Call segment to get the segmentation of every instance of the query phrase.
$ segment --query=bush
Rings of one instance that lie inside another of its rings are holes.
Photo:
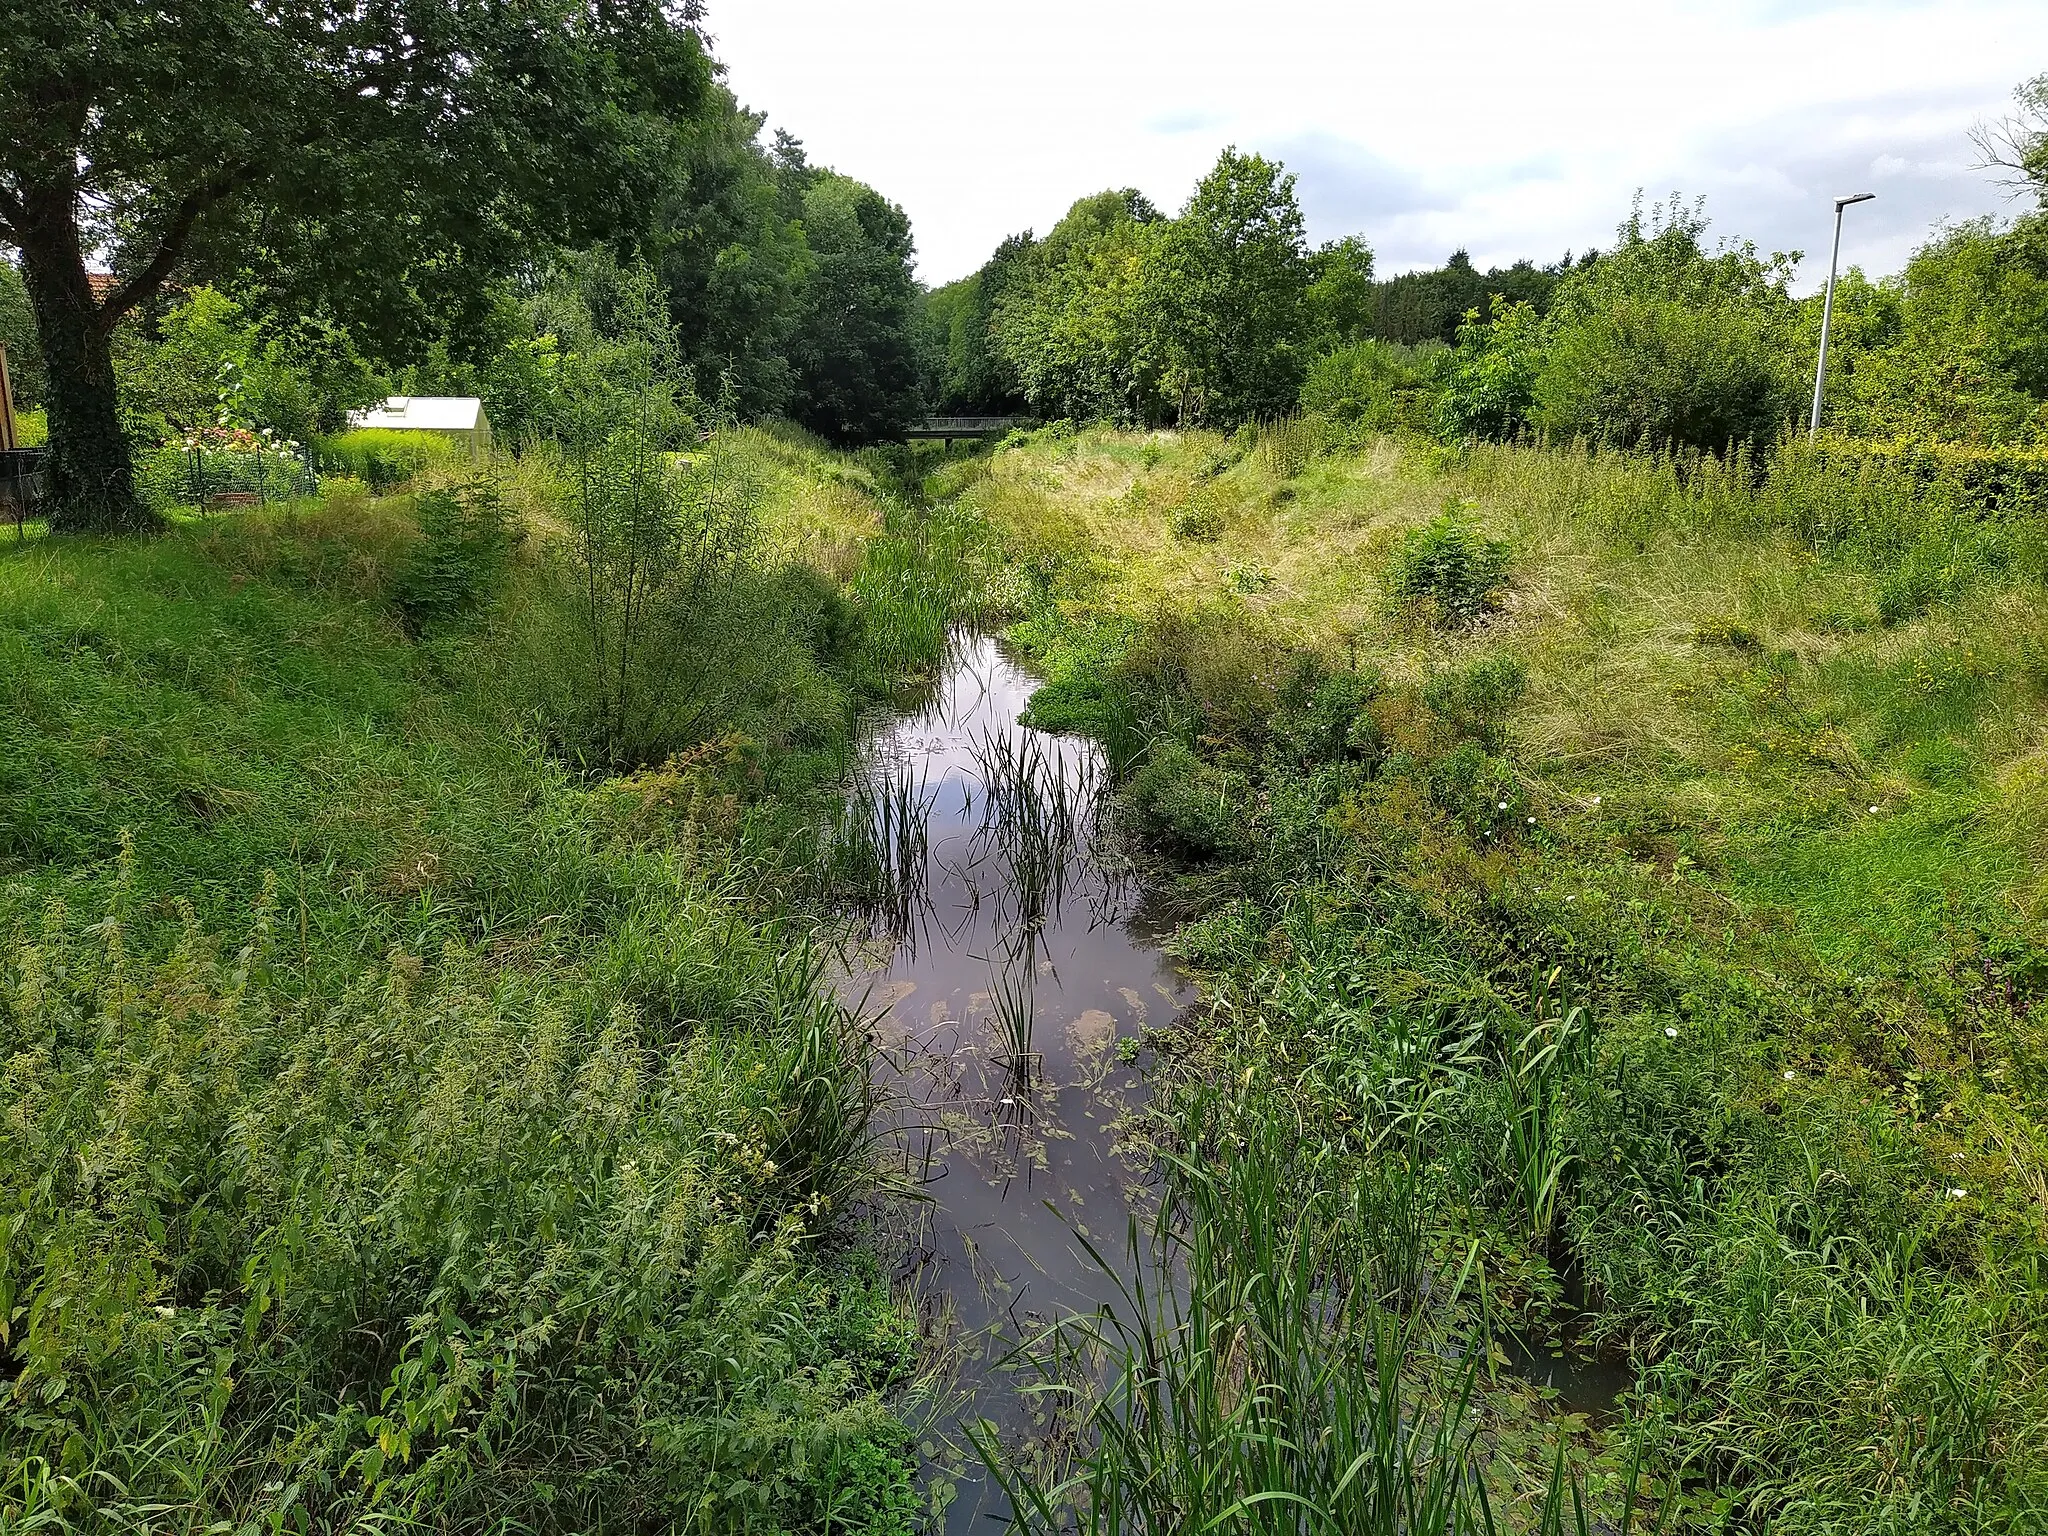
[[[1810,373],[1800,335],[1798,307],[1786,291],[1790,263],[1784,257],[1762,258],[1747,244],[1707,254],[1700,243],[1707,221],[1675,200],[1654,214],[1647,229],[1640,208],[1621,226],[1617,248],[1559,285],[1546,323],[1543,352],[1534,369],[1532,423],[1555,436],[1588,438],[1624,446],[1688,447],[1717,452],[1731,444],[1768,442],[1796,414]]]
[[[413,633],[467,613],[496,585],[520,531],[492,481],[479,477],[459,487],[423,491],[414,502],[414,515],[421,537],[397,573],[392,597]]]
[[[1480,535],[1470,524],[1461,505],[1452,503],[1436,518],[1406,534],[1393,552],[1387,580],[1388,593],[1402,606],[1429,608],[1442,623],[1469,624],[1495,605],[1498,593],[1506,583],[1511,557],[1507,543]]]
[[[1225,519],[1213,495],[1198,487],[1187,501],[1172,513],[1170,527],[1175,539],[1190,543],[1211,543],[1220,539],[1225,531]]]
[[[321,468],[365,481],[377,494],[385,494],[404,485],[430,465],[446,463],[467,454],[467,447],[439,434],[376,428],[353,430],[321,441],[316,456]]]
[[[1157,741],[1143,766],[1131,777],[1127,801],[1146,836],[1170,853],[1197,859],[1229,859],[1249,852],[1250,786],[1244,776],[1205,763],[1181,742],[1168,738]]]
[[[203,506],[223,494],[253,495],[263,503],[291,501],[317,493],[319,485],[306,459],[297,448],[248,429],[204,428],[176,441],[154,443],[134,454],[138,494],[161,512],[175,506]]]
[[[1367,706],[1382,693],[1383,681],[1376,670],[1327,673],[1314,659],[1303,659],[1282,689],[1272,725],[1272,744],[1284,756],[1303,766],[1347,760],[1378,761],[1382,747],[1380,728]]]
[[[1311,364],[1300,394],[1301,409],[1350,428],[1366,431],[1432,431],[1436,425],[1441,391],[1439,376],[1446,352],[1441,344],[1407,347],[1377,340],[1365,340],[1324,353]]]
[[[1446,368],[1438,414],[1438,431],[1452,441],[1472,436],[1495,440],[1511,439],[1527,428],[1543,343],[1541,321],[1528,303],[1511,304],[1496,294],[1489,318],[1483,321],[1477,309],[1468,313],[1459,329],[1457,349]]]
[[[1430,710],[1459,736],[1475,743],[1491,754],[1506,748],[1508,712],[1527,694],[1527,673],[1521,662],[1512,656],[1494,655],[1477,660],[1464,667],[1435,675],[1425,686],[1423,697]]]

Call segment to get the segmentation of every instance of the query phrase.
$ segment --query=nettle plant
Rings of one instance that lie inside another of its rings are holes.
[[[1436,621],[1455,626],[1469,625],[1498,605],[1499,595],[1507,584],[1512,556],[1507,542],[1485,536],[1472,525],[1466,504],[1452,499],[1435,519],[1407,533],[1393,551],[1386,579],[1387,592],[1402,608],[1424,611]]]
[[[142,920],[126,847],[106,901],[90,911],[5,912],[0,955],[0,1155],[0,1290],[11,1369],[0,1425],[10,1496],[54,1528],[98,1529],[160,1519],[180,1528],[299,1530],[427,1521],[457,1528],[601,1520],[608,1509],[663,1507],[692,1529],[789,1530],[829,1462],[899,1434],[869,1385],[840,1367],[807,1248],[865,1187],[868,1090],[849,1017],[822,985],[815,955],[720,911],[717,895],[646,907],[631,920],[682,976],[660,1008],[628,1008],[617,981],[572,967],[513,974],[458,946],[429,959],[401,951],[322,992],[273,877],[238,934],[209,932],[185,906],[166,944]]]

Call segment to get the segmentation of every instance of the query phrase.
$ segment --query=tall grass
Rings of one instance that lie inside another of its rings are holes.
[[[1075,1454],[1064,1464],[1005,1454],[984,1428],[975,1443],[1011,1502],[1014,1530],[1101,1533],[1208,1531],[1296,1536],[1457,1536],[1494,1530],[1475,1402],[1482,1357],[1457,1328],[1444,1328],[1475,1276],[1473,1256],[1434,1277],[1431,1307],[1400,1308],[1379,1296],[1361,1266],[1359,1204],[1343,1197],[1335,1166],[1298,1147],[1272,1118],[1225,1116],[1211,1100],[1184,1107],[1185,1150],[1170,1156],[1155,1245],[1131,1238],[1132,1275],[1113,1306],[1063,1324],[1038,1342],[1039,1391],[1063,1405]],[[1585,1509],[1560,1464],[1535,1528],[1557,1530],[1571,1508]],[[1631,1475],[1614,1530],[1633,1530],[1637,1487]],[[1122,1272],[1091,1244],[1090,1252],[1109,1276]]]
[[[1174,946],[1203,972],[1213,1011],[1160,1054],[1168,1141],[1204,1087],[1228,1082],[1336,1157],[1303,1186],[1356,1200],[1353,1266],[1389,1310],[1428,1305],[1440,1246],[1473,1243],[1494,1324],[1557,1350],[1588,1339],[1630,1356],[1642,1385],[1623,1422],[1659,1425],[1658,1480],[1685,1484],[1659,1507],[1679,1529],[1816,1533],[2032,1530],[2047,1511],[2048,1375],[2041,1020],[2040,735],[2048,694],[2038,467],[2004,459],[1792,446],[1766,458],[1626,454],[1520,445],[1438,454],[1386,443],[1321,458],[1282,488],[1256,456],[1205,481],[1230,516],[1220,549],[1191,549],[1150,509],[1209,458],[1209,444],[1104,439],[1000,455],[988,505],[1073,551],[1025,628],[1054,680],[1033,718],[1134,722],[1149,744],[1127,795],[1184,926]],[[1386,602],[1402,537],[1446,501],[1515,551],[1514,579],[1468,627],[1404,625]],[[1286,680],[1303,654],[1374,679],[1329,715],[1299,710]],[[1219,601],[1221,578],[1250,558],[1276,573],[1272,589]],[[1569,1496],[1544,1519],[1575,1523]]]
[[[187,912],[175,945],[157,953],[130,927],[134,869],[124,858],[103,911],[12,913],[0,1021],[13,1072],[1,1155],[12,1211],[0,1279],[17,1319],[9,1341],[20,1370],[0,1426],[0,1458],[25,1501],[70,1526],[418,1520],[463,1527],[663,1509],[683,1529],[783,1528],[817,1492],[809,1458],[887,1432],[887,1412],[853,1383],[807,1385],[802,1372],[834,1348],[807,1316],[823,1298],[804,1250],[868,1184],[866,1076],[849,1019],[829,1000],[816,959],[771,931],[741,935],[691,905],[639,916],[720,972],[717,1015],[680,990],[659,1014],[608,1001],[598,976],[564,987],[559,973],[522,981],[453,946],[434,958],[395,953],[330,997],[305,992],[273,882],[240,933],[216,937]],[[638,1426],[649,1417],[675,1426],[657,1445]]]
[[[0,1525],[55,1530],[305,1530],[417,1524],[453,1531],[653,1524],[685,1531],[907,1531],[912,1506],[905,1432],[885,1398],[909,1371],[912,1339],[847,1218],[876,1187],[865,1042],[741,838],[777,793],[837,769],[852,723],[839,707],[803,758],[741,710],[709,724],[714,745],[648,772],[599,783],[565,771],[500,664],[541,601],[531,554],[511,553],[503,584],[400,619],[400,589],[448,597],[405,510],[352,495],[331,505],[176,530],[144,547],[37,541],[0,565],[0,742],[0,1053],[14,1064],[0,1089],[0,1281],[9,1384],[0,1399]],[[811,688],[842,658],[801,636],[790,688]]]

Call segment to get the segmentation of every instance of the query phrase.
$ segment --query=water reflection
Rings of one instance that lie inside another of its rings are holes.
[[[839,862],[856,892],[844,985],[877,1016],[877,1084],[892,1107],[891,1142],[927,1196],[905,1238],[905,1274],[929,1328],[959,1346],[958,1406],[948,1419],[990,1418],[1011,1441],[1034,1433],[1030,1404],[993,1365],[1013,1343],[1060,1317],[1114,1302],[1116,1288],[1084,1250],[1085,1238],[1106,1255],[1122,1255],[1131,1214],[1143,1205],[1143,1173],[1118,1154],[1118,1123],[1145,1099],[1134,1047],[1143,1028],[1168,1018],[1190,999],[1138,909],[1136,882],[1099,824],[1105,766],[1093,743],[1044,734],[1015,723],[1035,684],[985,636],[956,637],[941,680],[927,706],[875,731],[838,835]],[[1001,1502],[969,1469],[946,1521],[949,1532],[985,1526]]]

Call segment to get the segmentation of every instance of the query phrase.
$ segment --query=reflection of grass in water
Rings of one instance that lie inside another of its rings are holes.
[[[1433,1277],[1431,1306],[1398,1304],[1355,1261],[1360,1239],[1371,1234],[1289,1143],[1286,1128],[1262,1119],[1229,1134],[1214,1103],[1190,1111],[1185,1155],[1171,1155],[1150,1253],[1131,1219],[1129,1262],[1115,1265],[1086,1237],[1078,1238],[1121,1297],[1118,1306],[1065,1321],[1014,1353],[1009,1363],[1052,1410],[1046,1433],[1024,1451],[1005,1450],[986,1421],[968,1434],[1012,1504],[1014,1530],[1119,1533],[1213,1530],[1295,1536],[1476,1536],[1498,1528],[1487,1497],[1475,1395],[1481,1358],[1454,1321],[1473,1264]],[[1560,1459],[1534,1530],[1586,1532],[1594,1525]],[[1638,1469],[1630,1466],[1623,1491],[1617,1531],[1634,1530]]]
[[[929,909],[929,828],[937,797],[911,765],[901,761],[871,766],[853,776],[835,822],[827,830],[824,854],[818,865],[824,890],[846,903],[870,936],[887,938],[895,946],[913,941],[920,917]]]
[[[983,813],[973,844],[973,859],[994,861],[1001,874],[996,886],[1004,915],[1022,930],[1036,930],[1080,880],[1100,872],[1089,857],[1106,780],[1099,756],[1091,751],[1068,756],[1037,732],[1014,730],[985,732],[972,746],[984,790]]]
[[[1007,1070],[1014,1093],[1021,1093],[1037,1078],[1042,1066],[1042,1055],[1033,1048],[1037,946],[1028,937],[991,970],[990,1013],[994,1025],[997,1048],[996,1058]]]

